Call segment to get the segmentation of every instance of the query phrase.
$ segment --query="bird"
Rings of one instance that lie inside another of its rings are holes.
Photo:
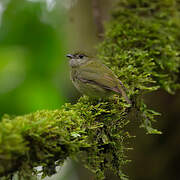
[[[73,54],[69,54],[65,55],[71,60],[69,60],[70,72],[70,77],[72,81],[72,82],[79,92],[93,98],[107,98],[113,95],[114,94],[121,94],[122,96],[128,104],[132,104],[131,100],[128,97],[126,93],[126,89],[122,82],[115,75],[112,70],[95,58],[82,53],[75,53]]]

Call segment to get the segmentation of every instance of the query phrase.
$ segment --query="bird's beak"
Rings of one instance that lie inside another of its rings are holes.
[[[68,54],[65,56],[71,59],[73,58],[73,55],[72,54]]]

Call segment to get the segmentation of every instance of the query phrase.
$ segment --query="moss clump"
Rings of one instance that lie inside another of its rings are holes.
[[[32,168],[38,166],[43,166],[43,177],[54,174],[56,165],[62,165],[64,161],[67,157],[81,156],[86,167],[87,167],[95,173],[99,179],[103,179],[105,170],[110,169],[121,176],[125,176],[120,171],[123,165],[127,163],[124,153],[127,149],[125,145],[127,141],[130,137],[126,130],[124,129],[128,122],[126,118],[127,115],[126,108],[117,96],[108,101],[104,102],[93,101],[85,96],[80,98],[78,103],[74,105],[66,104],[59,110],[51,111],[41,111],[23,116],[19,116],[12,119],[8,116],[4,116],[0,125],[0,148],[0,175],[4,175],[18,171],[20,175],[26,178],[31,174],[36,174],[37,172]]]
[[[141,127],[145,127],[148,133],[161,133],[152,127],[151,122],[155,120],[155,116],[160,114],[148,109],[140,96],[146,93],[154,91],[161,88],[169,93],[173,94],[180,85],[178,81],[178,77],[180,65],[180,33],[179,29],[180,25],[179,21],[180,15],[178,8],[178,1],[174,0],[155,0],[151,1],[143,0],[127,0],[123,1],[120,1],[116,9],[112,14],[113,18],[107,26],[107,30],[105,35],[105,39],[100,46],[99,57],[110,67],[112,68],[128,89],[130,95],[134,100],[137,109],[141,112],[142,118],[142,122]]]

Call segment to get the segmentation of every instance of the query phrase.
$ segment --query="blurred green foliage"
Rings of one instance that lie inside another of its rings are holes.
[[[61,79],[60,75],[60,71],[63,71],[64,67],[64,52],[66,44],[65,41],[65,32],[63,24],[66,20],[63,15],[63,9],[57,4],[53,9],[53,4],[48,6],[47,1],[10,0],[12,1],[2,1],[0,2],[2,18],[1,16],[0,33],[0,116],[5,113],[14,114],[20,114],[34,111],[38,109],[54,109],[60,107],[60,105],[64,103],[65,99],[62,88],[60,86]]]

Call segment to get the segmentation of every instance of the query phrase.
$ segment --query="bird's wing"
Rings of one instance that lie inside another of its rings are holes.
[[[82,81],[87,82],[85,81],[92,83],[97,84],[107,89],[114,91],[116,91],[116,87],[118,92],[118,80],[110,69],[104,65],[96,61],[89,61],[88,63],[81,66],[78,72],[79,72],[78,78]]]
[[[79,80],[85,83],[90,83],[98,85],[108,90],[115,91],[113,92],[119,93],[124,97],[127,102],[127,103],[131,104],[131,102],[127,96],[126,94],[126,90],[124,86],[120,80],[116,78],[112,71],[107,67],[99,62],[95,61],[91,61],[86,64],[82,65],[79,70],[78,77]]]

